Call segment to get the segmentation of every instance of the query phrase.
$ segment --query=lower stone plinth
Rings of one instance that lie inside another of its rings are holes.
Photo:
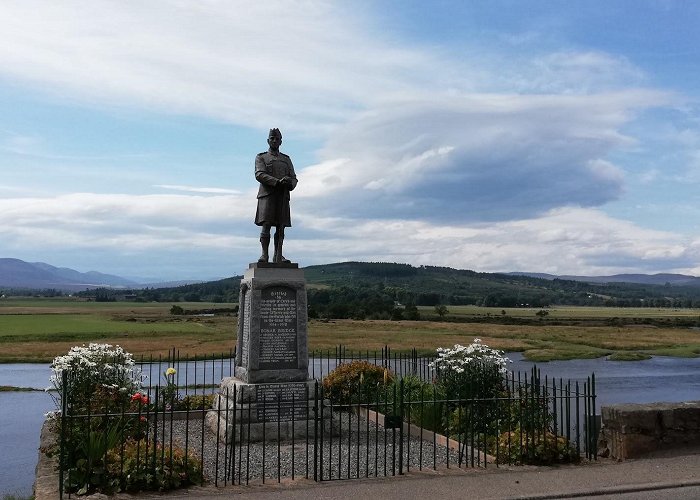
[[[277,383],[249,383],[234,377],[223,378],[212,410],[206,415],[206,422],[210,429],[229,444],[233,438],[237,442],[242,441],[284,441],[311,438],[317,433],[336,434],[338,426],[337,421],[331,414],[328,401],[317,400],[316,381]]]

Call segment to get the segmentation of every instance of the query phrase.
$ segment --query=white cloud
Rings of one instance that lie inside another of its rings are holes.
[[[109,238],[108,233],[132,232],[138,229],[145,234],[155,228],[186,228],[206,224],[231,224],[253,219],[255,198],[253,194],[236,196],[143,195],[78,193],[50,198],[12,198],[0,199],[0,233],[10,240],[14,235],[31,236],[37,242],[45,241],[45,234],[52,231],[66,233],[66,244],[89,237],[88,233],[94,231],[102,234],[104,238]]]
[[[539,271],[560,274],[604,274],[637,270],[691,272],[698,271],[696,264],[700,255],[700,243],[668,232],[643,229],[630,222],[613,219],[596,209],[556,209],[539,218],[486,224],[480,223],[445,224],[403,219],[366,220],[343,217],[324,217],[298,210],[294,216],[294,227],[287,231],[287,255],[303,265],[349,260],[394,261],[422,265],[440,265],[484,271]],[[258,253],[258,229],[253,225],[254,196],[111,195],[83,193],[46,199],[33,198],[0,200],[0,255],[16,255],[17,249],[44,249],[52,255],[73,251],[87,255],[94,250],[104,263],[98,270],[120,274],[149,276],[157,269],[161,277],[166,269],[192,276],[200,260],[208,262],[209,274],[223,276],[239,273]],[[129,255],[135,259],[120,267],[115,264]],[[220,256],[217,264],[211,262],[215,255]]]
[[[327,138],[318,164],[299,171],[301,180],[297,193],[304,209],[358,217],[465,220],[500,220],[529,217],[560,206],[599,206],[620,196],[624,180],[618,168],[605,158],[612,150],[632,146],[634,139],[620,132],[638,110],[670,103],[671,97],[660,92],[627,88],[623,91],[596,93],[610,82],[640,81],[640,73],[624,58],[593,51],[562,51],[495,69],[485,78],[481,64],[415,47],[401,47],[389,40],[360,11],[335,2],[189,3],[166,1],[116,3],[97,1],[89,2],[3,3],[6,18],[14,20],[0,34],[0,73],[64,92],[76,98],[200,115],[252,127],[268,127],[270,123]],[[500,85],[523,91],[518,82],[524,77],[536,91],[560,93],[535,95],[479,93],[467,89]],[[167,189],[215,193],[209,189],[167,185]]]
[[[366,222],[334,219],[316,221],[314,229],[325,236],[311,252],[303,241],[294,243],[298,249],[304,248],[312,262],[330,262],[342,260],[378,260],[406,262],[416,265],[440,265],[484,271],[537,271],[558,274],[606,274],[622,272],[656,271],[663,269],[679,272],[697,272],[695,265],[700,254],[700,244],[669,232],[644,229],[630,222],[614,219],[596,209],[556,209],[540,218],[487,224],[444,225],[413,221]]]
[[[144,106],[176,113],[190,113],[263,129],[273,122],[281,127],[302,130],[326,130],[369,102],[405,92],[415,92],[414,85],[428,69],[438,70],[438,64],[427,53],[390,46],[368,32],[358,10],[329,2],[197,2],[157,1],[116,3],[96,0],[92,2],[3,2],[0,6],[2,17],[8,20],[0,34],[0,72],[87,101]]]
[[[442,49],[428,50],[391,41],[355,5],[331,2],[186,2],[161,0],[112,2],[95,0],[91,2],[0,2],[0,13],[7,21],[0,33],[0,74],[6,81],[28,83],[63,100],[197,116],[265,130],[272,124],[324,142],[313,166],[296,165],[301,183],[293,195],[293,227],[288,244],[301,261],[324,262],[346,259],[387,260],[488,270],[532,270],[562,273],[601,273],[635,268],[633,262],[650,269],[691,269],[699,246],[671,233],[650,231],[590,209],[620,197],[626,179],[610,155],[637,145],[627,127],[642,110],[676,102],[671,94],[638,88],[647,77],[626,58],[591,50],[565,50],[508,61],[505,57],[473,59]],[[201,250],[203,259],[231,247],[240,267],[256,244],[255,193],[202,186],[159,184],[155,185],[181,194],[141,195],[80,193],[62,196],[0,199],[0,255],[12,248],[89,248],[138,253],[147,248],[193,267],[191,249]],[[35,137],[16,134],[0,146],[10,153],[41,156],[43,143]],[[60,175],[76,174],[70,165]],[[518,43],[535,39],[528,33]]]
[[[560,206],[598,206],[617,198],[622,190],[624,179],[622,171],[605,158],[612,151],[634,145],[634,139],[623,134],[621,129],[637,110],[670,102],[671,96],[660,92],[633,90],[608,94],[568,96],[483,95],[442,96],[389,105],[364,114],[342,127],[331,137],[321,154],[323,162],[299,171],[300,183],[295,193],[307,210],[316,209],[323,213],[356,217],[443,220],[452,222],[528,218]]]

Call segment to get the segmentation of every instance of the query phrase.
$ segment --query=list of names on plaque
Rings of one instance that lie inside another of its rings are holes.
[[[258,405],[256,410],[258,421],[266,422],[285,421],[292,421],[290,420],[301,421],[309,418],[310,413],[313,416],[312,409],[309,410],[308,401],[302,400],[293,404],[289,401],[277,403],[267,403],[262,405]]]
[[[261,291],[260,316],[259,369],[290,369],[297,368],[298,363],[297,342],[297,314],[296,291],[292,288],[280,286],[266,288]]]
[[[261,384],[256,387],[257,417],[259,421],[274,421],[279,420],[284,421],[297,420],[301,420],[309,418],[309,394],[305,383],[287,383],[285,384]]]
[[[284,401],[304,401],[309,399],[309,395],[306,383],[287,383],[283,384],[260,384],[256,386],[256,400],[259,404],[263,401],[268,404],[275,403],[279,400]]]

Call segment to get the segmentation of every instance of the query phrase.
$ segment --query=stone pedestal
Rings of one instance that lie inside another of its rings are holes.
[[[241,282],[240,290],[237,352],[235,374],[238,379],[248,383],[305,381],[308,377],[307,304],[304,272],[295,264],[267,264],[257,263],[250,265]]]
[[[241,282],[239,303],[238,334],[235,376],[223,379],[213,409],[207,416],[208,426],[228,442],[233,438],[254,441],[300,438],[313,434],[317,425],[322,432],[329,432],[333,427],[329,411],[321,411],[323,401],[315,402],[315,381],[308,378],[307,303],[304,273],[296,264],[255,263],[250,265]]]

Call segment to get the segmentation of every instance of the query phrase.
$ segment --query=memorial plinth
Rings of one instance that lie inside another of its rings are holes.
[[[307,303],[304,273],[296,264],[269,264],[257,263],[251,265],[244,275],[240,285],[238,335],[235,377],[243,381],[251,383],[304,381],[308,379]]]
[[[245,273],[240,286],[237,348],[235,376],[223,378],[213,409],[207,416],[210,428],[218,433],[229,443],[231,439],[268,440],[299,438],[314,433],[319,414],[323,421],[318,429],[333,429],[331,415],[318,410],[324,403],[316,401],[315,381],[308,378],[307,303],[304,273],[296,264],[253,263]]]
[[[329,402],[316,399],[316,381],[248,384],[232,376],[222,380],[219,392],[214,401],[213,410],[208,413],[207,421],[211,430],[218,433],[220,438],[227,443],[246,441],[286,441],[311,437],[317,432],[324,434],[337,434],[338,426],[337,417],[333,416],[328,408]]]

